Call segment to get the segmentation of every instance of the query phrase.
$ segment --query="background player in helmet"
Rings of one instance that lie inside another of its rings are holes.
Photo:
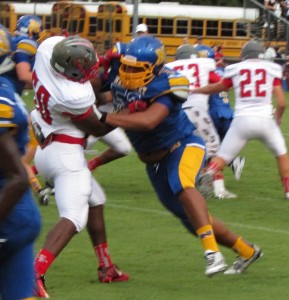
[[[86,134],[92,134],[98,136],[106,134],[114,128],[102,125],[93,109],[95,98],[92,87],[89,80],[97,75],[99,62],[93,46],[88,40],[75,36],[71,37],[52,37],[45,40],[38,48],[33,76],[36,109],[31,114],[36,134],[40,145],[37,149],[35,157],[35,163],[39,172],[47,181],[55,186],[55,199],[58,207],[60,218],[56,225],[49,232],[43,247],[35,259],[35,264],[37,295],[45,298],[49,298],[44,285],[43,277],[54,260],[76,233],[80,231],[86,226],[99,261],[98,277],[101,282],[128,281],[128,275],[122,272],[113,264],[108,252],[103,213],[103,205],[105,201],[105,196],[103,190],[93,178],[87,166],[83,148]]]
[[[10,82],[6,79],[0,76],[0,169],[1,173],[0,180],[0,299],[27,299],[33,296],[34,274],[33,268],[34,250],[33,244],[39,233],[41,224],[40,216],[31,191],[27,174],[21,161],[21,155],[24,153],[26,144],[28,141],[28,124],[27,113],[24,108],[24,104],[15,92]],[[4,27],[0,25],[0,74],[2,69],[2,64],[4,61],[4,69],[9,64],[7,60],[10,50],[10,35]]]
[[[161,203],[175,215],[186,227],[192,233],[199,237],[205,253],[206,263],[205,275],[210,276],[225,270],[227,266],[216,241],[228,247],[232,247],[242,257],[237,260],[242,262],[238,272],[242,272],[262,254],[259,248],[251,245],[230,231],[218,219],[210,218],[205,200],[195,187],[196,180],[205,160],[205,148],[204,141],[198,136],[193,133],[195,129],[194,125],[190,122],[182,108],[182,104],[187,98],[189,91],[189,82],[186,77],[164,66],[165,60],[165,51],[162,43],[157,39],[151,36],[143,36],[133,39],[128,45],[124,55],[121,59],[120,75],[112,85],[115,107],[119,114],[103,114],[100,120],[111,126],[119,126],[125,129],[128,136],[141,161],[145,162],[148,175]]]
[[[44,34],[42,22],[39,17],[30,15],[26,15],[21,17],[17,22],[16,26],[15,35],[12,39],[13,60],[15,63],[15,68],[10,72],[3,75],[14,84],[17,93],[21,96],[24,88],[32,88],[32,69],[33,69],[36,51],[39,45],[39,41],[44,37]]]
[[[179,47],[176,52],[176,61],[167,64],[167,67],[177,70],[190,79],[190,88],[203,86],[212,82],[217,82],[222,78],[215,72],[216,66],[214,59],[214,51],[209,47],[202,45],[195,47],[189,44],[186,44]],[[195,125],[197,132],[206,142],[207,156],[207,162],[216,154],[220,144],[220,139],[213,122],[209,114],[209,96],[200,94],[189,94],[187,99],[183,104],[183,108],[191,122]],[[236,195],[228,191],[225,187],[223,173],[220,171],[215,177],[213,182],[214,196],[220,199],[225,198],[236,198]]]
[[[275,63],[264,60],[264,50],[262,46],[259,42],[252,40],[244,45],[241,52],[242,62],[226,66],[223,80],[216,84],[195,89],[193,93],[204,93],[209,94],[227,90],[233,87],[235,94],[235,112],[233,121],[221,145],[216,157],[212,159],[204,176],[210,176],[230,162],[243,148],[248,141],[253,139],[257,139],[263,142],[273,154],[276,158],[280,176],[283,184],[286,199],[289,199],[289,159],[285,140],[279,127],[286,107],[286,101],[282,87],[282,71],[281,66]],[[273,114],[273,104],[272,99],[273,95],[276,100],[276,108]]]

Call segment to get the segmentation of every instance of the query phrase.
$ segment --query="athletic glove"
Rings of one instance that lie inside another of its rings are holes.
[[[147,102],[146,102],[142,100],[137,100],[133,101],[128,104],[128,108],[130,111],[130,113],[138,112],[143,111],[147,109]]]

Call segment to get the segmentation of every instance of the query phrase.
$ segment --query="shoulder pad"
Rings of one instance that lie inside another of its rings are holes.
[[[185,102],[186,101],[189,94],[189,82],[188,78],[180,74],[175,74],[177,73],[170,75],[168,78],[171,94],[179,101],[181,102]]]
[[[35,55],[38,47],[38,45],[35,41],[27,39],[24,39],[19,42],[18,41],[16,52],[20,52],[33,56]]]

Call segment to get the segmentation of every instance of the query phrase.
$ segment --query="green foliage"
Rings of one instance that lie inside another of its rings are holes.
[[[209,279],[204,276],[205,262],[200,242],[185,230],[176,218],[172,217],[159,203],[147,179],[143,164],[137,160],[135,153],[97,169],[93,174],[104,188],[107,194],[107,203],[105,212],[110,253],[114,261],[122,269],[130,274],[131,279],[126,283],[100,284],[97,279],[97,261],[86,232],[78,233],[55,261],[47,273],[46,282],[51,299],[58,300],[68,299],[73,300],[83,299],[88,300],[100,299],[113,300],[230,300],[256,299],[269,300],[273,299],[284,300],[289,299],[288,280],[289,275],[288,262],[288,247],[289,241],[288,218],[289,202],[283,199],[283,189],[277,172],[275,159],[260,142],[252,141],[247,145],[242,154],[246,156],[246,163],[241,180],[236,183],[230,170],[225,169],[226,187],[238,195],[237,199],[224,200],[208,199],[208,205],[211,213],[225,222],[231,229],[250,241],[258,244],[264,250],[264,257],[240,276],[230,276],[220,275]],[[58,220],[56,205],[54,199],[48,207],[40,207],[43,220],[42,232],[36,244],[36,251],[40,249],[49,230]],[[288,144],[289,113],[287,111],[283,121],[282,128]],[[221,248],[229,264],[234,261],[235,255],[231,250]],[[100,150],[105,149],[100,143],[95,146]]]

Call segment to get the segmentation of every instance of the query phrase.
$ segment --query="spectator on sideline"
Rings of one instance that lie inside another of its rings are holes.
[[[205,148],[204,141],[198,136],[193,134],[195,127],[189,120],[182,108],[182,103],[187,99],[189,91],[189,82],[187,78],[179,73],[164,67],[165,59],[165,51],[162,42],[152,36],[144,36],[134,39],[129,43],[121,60],[120,76],[112,85],[112,91],[116,108],[119,113],[103,113],[99,120],[108,126],[118,126],[124,128],[141,161],[145,163],[149,178],[162,204],[181,220],[188,230],[198,236],[203,247],[207,265],[205,273],[208,277],[226,270],[227,266],[216,242],[235,250],[240,256],[234,264],[224,274],[240,274],[262,255],[262,251],[256,246],[250,244],[230,231],[218,220],[209,216],[206,201],[195,187],[195,181],[203,165],[205,157]]]
[[[265,48],[264,59],[273,61],[276,58],[277,54],[274,48],[274,47],[271,46],[271,42],[269,41],[268,40],[265,44]]]
[[[267,28],[269,25],[271,30],[272,29],[275,27],[275,17],[271,14],[267,12],[269,11],[275,14],[275,5],[277,2],[277,0],[264,0],[264,5],[267,11],[264,15],[265,22],[263,26],[265,28]]]
[[[147,35],[148,33],[148,28],[146,24],[142,23],[136,26],[136,30],[135,32],[136,36],[138,36]]]
[[[97,76],[99,61],[93,45],[86,39],[76,36],[66,37],[55,36],[47,39],[38,48],[33,76],[33,85],[35,93],[35,108],[31,114],[33,124],[38,141],[41,146],[37,147],[35,158],[35,165],[41,175],[55,187],[55,198],[60,217],[56,225],[52,227],[46,238],[44,245],[35,259],[36,287],[36,296],[49,298],[44,282],[44,276],[55,259],[75,235],[86,227],[88,231],[94,250],[98,259],[98,277],[100,282],[107,283],[129,280],[128,274],[122,272],[113,264],[109,254],[106,236],[103,207],[106,199],[102,189],[92,176],[85,158],[83,146],[87,134],[102,136],[114,129],[103,125],[99,120],[94,110],[95,96],[89,80]],[[50,101],[43,102],[43,98]]]
[[[201,45],[203,45],[203,36],[199,36],[196,38],[195,45],[194,43],[193,47],[197,47]]]

